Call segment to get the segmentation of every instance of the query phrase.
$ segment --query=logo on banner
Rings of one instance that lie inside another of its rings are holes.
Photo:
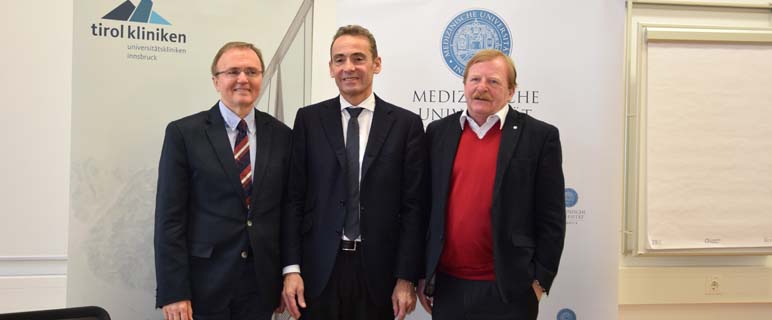
[[[93,22],[89,27],[91,36],[95,38],[116,39],[111,41],[130,40],[124,41],[127,50],[125,57],[132,60],[141,60],[149,62],[160,61],[164,56],[186,54],[187,50],[184,45],[187,44],[187,33],[174,32],[172,24],[153,9],[153,0],[140,0],[136,6],[131,0],[125,0],[102,17],[102,22]],[[123,22],[118,24],[109,21]]]
[[[571,225],[577,225],[584,221],[586,213],[587,211],[577,206],[579,198],[579,194],[577,190],[573,188],[565,188],[565,196],[566,218],[566,224]]]
[[[498,13],[484,9],[465,9],[459,13],[455,14],[445,25],[439,25],[432,32],[439,35],[441,32],[440,50],[446,66],[454,76],[462,77],[467,63],[478,51],[486,49],[496,49],[509,56],[512,54],[512,34],[507,22]],[[441,87],[421,87],[411,88],[412,94],[411,109],[418,113],[419,117],[426,123],[443,118],[466,108],[467,100],[462,86],[445,86]],[[518,88],[509,102],[515,110],[527,114],[535,109],[542,103],[543,93],[539,88]],[[435,43],[430,50],[438,50]]]
[[[459,76],[463,76],[465,65],[478,51],[485,49],[495,49],[501,51],[506,55],[510,55],[511,49],[511,34],[506,22],[493,12],[481,9],[473,9],[462,12],[453,18],[443,31],[442,40],[442,55],[446,64],[452,72]]]
[[[136,22],[167,25],[171,25],[168,21],[158,14],[156,11],[152,10],[153,4],[152,0],[141,0],[138,6],[136,6],[129,0],[127,0],[105,15],[102,19]]]
[[[577,204],[578,200],[578,194],[575,189],[570,188],[566,188],[565,191],[565,206],[568,208],[574,207]]]
[[[557,315],[557,320],[576,320],[577,318],[575,312],[570,309],[566,308],[560,310]]]

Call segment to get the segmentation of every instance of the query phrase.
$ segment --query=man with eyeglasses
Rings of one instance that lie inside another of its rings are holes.
[[[167,127],[160,161],[155,216],[155,257],[157,286],[156,307],[162,308],[165,320],[254,319],[270,319],[272,311],[280,307],[281,269],[279,258],[279,226],[289,161],[290,129],[271,116],[256,109],[255,104],[260,92],[264,67],[261,52],[250,43],[230,41],[218,51],[211,65],[212,81],[221,98],[211,109],[171,122]]]

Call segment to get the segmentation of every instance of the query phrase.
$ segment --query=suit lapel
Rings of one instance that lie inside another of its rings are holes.
[[[502,129],[501,138],[497,159],[493,193],[494,195],[493,201],[495,203],[500,195],[499,192],[503,178],[519,141],[520,134],[523,129],[523,116],[508,105],[506,107],[511,109],[507,112],[507,116]]]
[[[220,113],[218,103],[209,110],[209,115],[208,124],[205,129],[208,138],[211,145],[214,150],[216,155],[228,178],[229,184],[233,187],[235,191],[244,197],[244,191],[239,180],[239,176],[229,139],[226,132],[225,123]]]
[[[256,110],[255,113],[256,135],[254,147],[256,151],[255,158],[255,162],[253,165],[253,185],[251,198],[254,204],[261,187],[267,170],[267,165],[273,149],[271,146],[274,127],[270,123],[270,119],[264,114]]]
[[[336,99],[329,100],[321,112],[321,120],[323,129],[331,146],[335,153],[338,161],[341,168],[345,168],[346,152],[343,137],[343,133],[341,115],[341,107],[339,98],[334,98]]]
[[[453,165],[459,144],[462,132],[459,120],[461,112],[457,112],[449,117],[446,127],[441,129],[436,135],[436,139],[441,140],[441,147],[437,155],[439,172],[438,175],[439,180],[437,185],[442,188],[443,196],[439,199],[447,199],[450,187],[450,181],[452,174]],[[442,201],[438,203],[441,207],[439,212],[445,212],[447,201]],[[444,220],[444,213],[442,217]]]
[[[366,175],[368,170],[379,153],[379,152],[385,141],[389,131],[394,121],[391,115],[392,110],[390,106],[386,104],[376,96],[375,97],[376,102],[371,127],[366,147],[362,164],[362,170],[361,179],[363,180]]]

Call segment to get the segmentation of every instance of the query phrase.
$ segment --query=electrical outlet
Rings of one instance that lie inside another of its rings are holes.
[[[720,295],[721,293],[721,277],[717,275],[712,275],[714,276],[710,276],[706,277],[705,288],[705,294],[708,295]]]

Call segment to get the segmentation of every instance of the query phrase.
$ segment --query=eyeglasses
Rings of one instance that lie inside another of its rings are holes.
[[[241,73],[244,73],[246,77],[251,78],[255,78],[260,76],[264,71],[252,68],[246,68],[242,69],[236,68],[232,68],[222,71],[216,72],[214,75],[216,76],[223,75],[228,78],[233,79],[238,78]]]

